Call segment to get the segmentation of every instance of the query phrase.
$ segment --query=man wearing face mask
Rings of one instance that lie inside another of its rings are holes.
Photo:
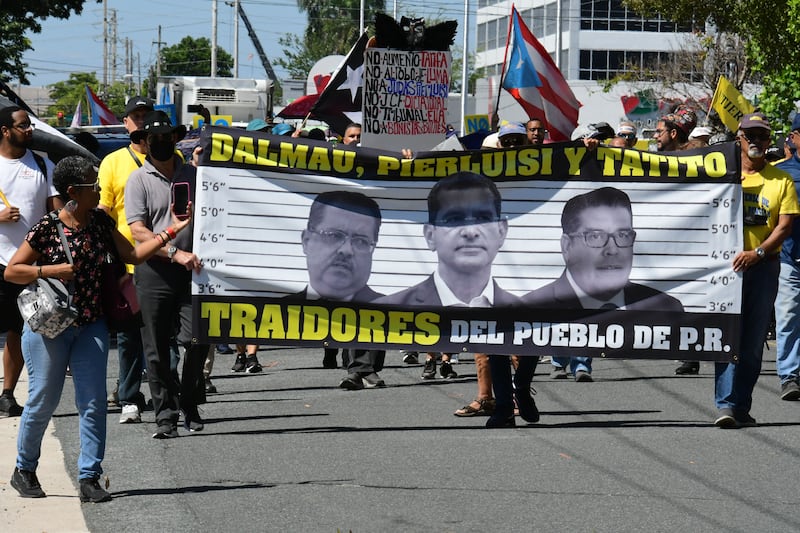
[[[190,432],[200,431],[204,427],[196,406],[205,400],[204,382],[202,368],[210,346],[191,343],[191,275],[201,269],[200,259],[192,252],[192,229],[179,235],[150,260],[136,267],[134,276],[143,318],[142,338],[148,365],[148,379],[154,406],[157,429],[152,438],[164,439],[177,437],[178,414],[183,413],[185,429]],[[171,220],[171,188],[173,184],[188,185],[191,199],[195,190],[196,167],[183,162],[175,152],[175,144],[187,133],[184,126],[173,127],[167,115],[161,111],[152,111],[145,116],[143,127],[148,154],[142,166],[131,174],[125,188],[125,211],[134,241],[142,242],[155,238],[158,232],[169,231]],[[170,339],[174,335],[179,345],[183,347],[183,372],[179,384],[173,377],[170,367]]]
[[[756,420],[751,416],[752,394],[761,370],[762,351],[777,291],[780,268],[779,255],[784,239],[791,234],[794,217],[800,212],[795,186],[789,175],[767,163],[765,155],[771,141],[771,127],[765,116],[759,112],[743,116],[738,129],[737,139],[741,146],[741,156],[744,220],[744,249],[735,256],[732,265],[734,271],[742,273],[741,333],[738,363],[716,363],[715,368],[715,402],[719,413],[714,425],[721,428],[736,428],[756,425]]]

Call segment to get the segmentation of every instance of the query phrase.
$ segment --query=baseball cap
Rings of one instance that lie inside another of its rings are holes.
[[[636,126],[629,122],[624,122],[619,125],[617,133],[618,136],[626,138],[632,138],[636,137],[637,131]]]
[[[800,113],[796,113],[794,117],[792,122],[791,131],[793,131],[800,130]]]
[[[260,118],[256,118],[249,122],[246,127],[246,131],[265,131],[270,126],[267,122]]]
[[[689,135],[689,139],[694,139],[700,137],[707,136],[712,136],[713,132],[711,128],[706,126],[696,126]]]
[[[526,130],[524,126],[520,123],[513,122],[509,122],[501,126],[498,133],[498,138],[501,138],[507,135],[514,134],[522,135],[526,135]]]
[[[153,100],[144,96],[138,95],[129,99],[126,104],[125,112],[125,116],[126,116],[135,110],[139,108],[144,108],[151,112],[154,108],[154,104]]]
[[[600,140],[614,137],[615,133],[613,129],[607,122],[597,122],[599,123],[589,124],[588,127],[589,132],[586,136],[587,138],[600,139]]]
[[[769,122],[763,113],[751,113],[743,116],[739,125],[739,129],[752,129],[754,128],[765,129],[771,133],[771,127]]]
[[[289,134],[295,130],[289,124],[285,123],[280,123],[273,126],[271,132],[274,135],[285,135]]]
[[[145,117],[142,131],[146,134],[155,134],[174,133],[178,135],[179,139],[185,137],[187,129],[184,125],[173,126],[168,115],[162,111],[150,111]]]

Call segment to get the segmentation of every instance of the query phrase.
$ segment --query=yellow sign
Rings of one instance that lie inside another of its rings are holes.
[[[715,91],[711,104],[711,108],[717,111],[721,120],[728,129],[733,132],[737,131],[741,116],[754,112],[754,107],[724,76],[720,76]]]

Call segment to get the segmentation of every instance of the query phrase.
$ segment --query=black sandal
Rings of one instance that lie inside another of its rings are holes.
[[[454,415],[460,417],[485,416],[490,416],[494,413],[495,407],[495,400],[490,398],[491,399],[475,399],[469,404],[461,408],[454,412]],[[476,403],[478,404],[478,408],[476,408],[472,405]]]

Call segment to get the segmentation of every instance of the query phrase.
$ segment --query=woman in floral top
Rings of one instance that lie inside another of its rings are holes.
[[[54,169],[53,184],[67,207],[55,212],[58,222],[49,214],[33,226],[6,269],[5,278],[13,283],[28,284],[40,277],[53,277],[72,284],[74,306],[79,310],[76,322],[55,338],[50,339],[32,331],[26,323],[23,333],[23,354],[29,377],[29,397],[21,418],[18,440],[18,454],[11,484],[24,497],[44,497],[36,472],[43,435],[60,398],[68,366],[72,374],[79,417],[80,449],[78,460],[79,494],[81,501],[101,502],[111,500],[111,495],[99,486],[106,441],[106,376],[109,336],[102,308],[103,263],[112,243],[123,263],[138,264],[148,259],[189,224],[190,218],[180,221],[173,214],[173,227],[134,248],[126,238],[117,231],[114,220],[97,208],[100,188],[97,179],[97,170],[87,158],[73,156],[60,161]],[[62,226],[75,264],[69,264],[58,232],[58,224]]]

